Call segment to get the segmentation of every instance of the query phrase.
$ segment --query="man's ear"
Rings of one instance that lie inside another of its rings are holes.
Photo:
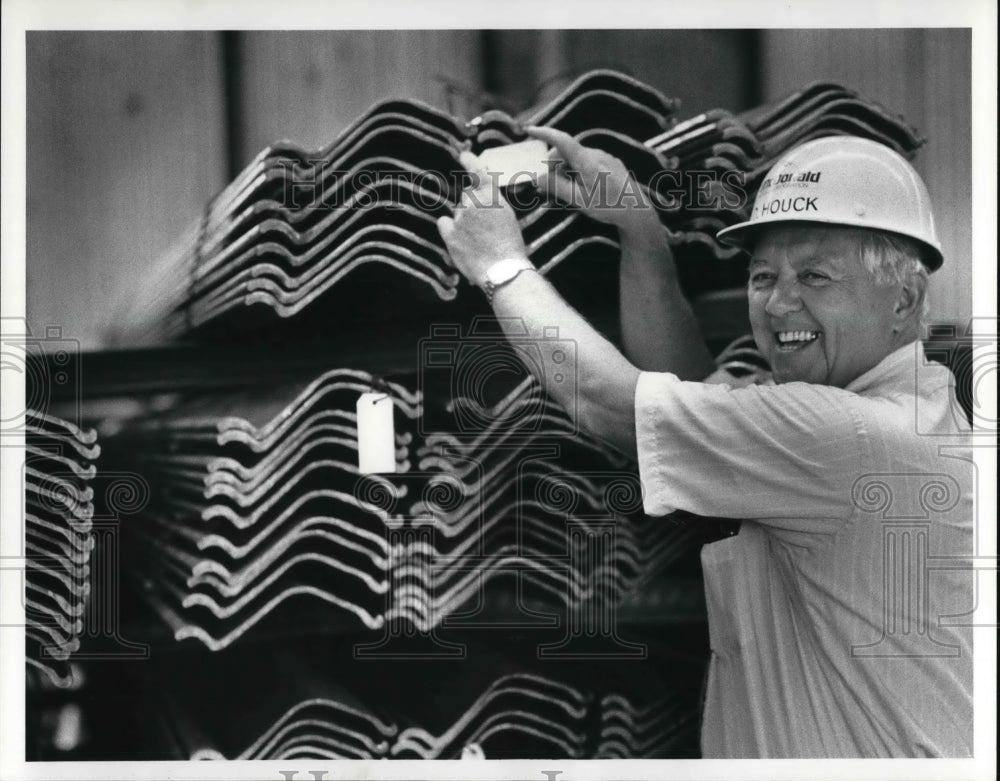
[[[920,274],[913,273],[908,275],[900,286],[894,308],[894,317],[898,326],[902,326],[906,321],[919,318],[927,291],[927,278]]]

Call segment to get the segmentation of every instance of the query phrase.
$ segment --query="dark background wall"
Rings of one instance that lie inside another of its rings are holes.
[[[33,331],[54,324],[89,348],[100,347],[113,318],[115,297],[142,283],[143,277],[218,190],[264,145],[286,137],[311,148],[324,145],[376,100],[392,97],[416,98],[469,118],[492,105],[517,111],[551,97],[573,76],[592,67],[617,67],[683,101],[682,118],[716,106],[739,111],[818,79],[838,81],[902,114],[929,139],[916,161],[935,201],[948,262],[935,279],[931,319],[962,324],[971,316],[971,248],[970,32],[939,29],[882,31],[607,30],[250,32],[33,32],[27,34],[27,314]]]

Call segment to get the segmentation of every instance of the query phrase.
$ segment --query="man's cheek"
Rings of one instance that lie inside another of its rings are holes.
[[[752,331],[759,349],[764,350],[768,348],[768,340],[765,338],[767,333],[767,319],[761,308],[757,307],[752,299],[749,301],[749,319]]]

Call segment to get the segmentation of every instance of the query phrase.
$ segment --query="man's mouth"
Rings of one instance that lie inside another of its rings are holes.
[[[777,343],[777,349],[781,352],[792,352],[803,348],[819,338],[820,332],[804,330],[797,330],[793,331],[778,331],[774,332],[775,339]]]

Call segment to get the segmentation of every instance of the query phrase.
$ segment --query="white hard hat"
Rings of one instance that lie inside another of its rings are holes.
[[[744,247],[752,230],[772,223],[811,222],[861,227],[892,232],[915,239],[925,250],[922,259],[928,270],[933,271],[942,266],[943,258],[926,187],[914,168],[898,153],[875,141],[851,136],[834,136],[809,141],[791,150],[777,161],[761,183],[749,220],[723,229],[716,236],[721,242]]]

